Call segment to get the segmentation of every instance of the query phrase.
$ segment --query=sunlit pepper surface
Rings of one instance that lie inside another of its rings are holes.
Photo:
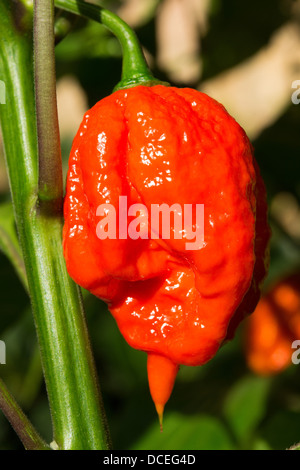
[[[266,263],[269,234],[264,186],[253,157],[252,147],[244,131],[219,103],[204,94],[192,89],[181,89],[159,85],[151,87],[139,86],[116,92],[100,101],[86,113],[74,141],[70,157],[64,210],[65,222],[63,237],[65,259],[70,276],[81,286],[107,302],[122,334],[131,346],[148,353],[148,373],[151,394],[160,415],[171,392],[179,364],[202,365],[211,359],[225,340],[232,337],[237,326],[243,318],[254,310],[260,295],[260,285],[266,274]],[[99,239],[96,231],[100,218],[96,215],[98,206],[105,203],[112,204],[116,208],[118,234],[119,196],[127,196],[128,206],[140,202],[151,211],[151,204],[204,204],[204,244],[201,249],[187,250],[185,232],[182,239],[174,239],[174,221],[171,225],[171,239],[151,239],[150,228],[148,239]]]

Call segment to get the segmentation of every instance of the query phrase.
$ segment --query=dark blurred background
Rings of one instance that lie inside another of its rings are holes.
[[[246,130],[255,148],[255,154],[267,187],[272,232],[270,272],[265,283],[265,291],[275,282],[300,267],[300,105],[291,103],[292,83],[300,78],[300,1],[272,0],[245,2],[234,0],[136,0],[111,1],[96,2],[116,12],[136,30],[150,65],[158,78],[165,79],[174,85],[195,87],[219,100]],[[267,377],[257,375],[246,366],[243,325],[234,340],[222,347],[215,358],[202,368],[181,367],[171,398],[166,407],[164,421],[164,432],[160,433],[157,416],[148,389],[145,353],[131,349],[123,339],[104,303],[83,291],[87,318],[113,441],[114,449],[285,449],[300,441],[300,366],[292,364],[281,373]],[[117,40],[101,25],[81,19],[61,15],[57,12],[61,27],[69,22],[73,23],[72,32],[56,46],[57,89],[62,150],[65,173],[71,144],[84,112],[111,91],[121,76],[121,51]],[[45,439],[51,442],[51,424],[29,301],[21,283],[6,257],[0,251],[0,339],[6,342],[7,364],[0,366],[1,376]],[[18,449],[22,446],[4,417],[0,413],[0,449]],[[0,153],[0,202],[10,199],[5,169],[2,147]]]

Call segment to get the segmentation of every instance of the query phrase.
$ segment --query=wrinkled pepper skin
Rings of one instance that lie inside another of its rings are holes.
[[[224,341],[231,338],[240,321],[254,310],[260,295],[260,285],[266,274],[269,233],[264,186],[254,159],[251,145],[244,131],[219,103],[204,94],[192,89],[181,89],[159,85],[151,87],[139,86],[116,92],[100,101],[86,113],[74,141],[70,157],[64,210],[65,224],[63,234],[64,253],[69,274],[81,286],[107,302],[122,334],[131,346],[144,351],[156,358],[167,358],[176,373],[180,364],[194,366],[204,364],[212,358]],[[117,210],[121,194],[127,196],[128,204],[141,203],[150,209],[151,204],[204,204],[204,246],[198,250],[185,250],[185,240],[117,239],[100,240],[95,233],[99,218],[95,213],[100,204],[111,203]],[[156,370],[154,366],[148,368],[151,389],[151,371]]]
[[[276,374],[281,372],[292,365],[292,353],[293,355],[292,343],[300,338],[300,273],[297,272],[277,282],[260,300],[254,312],[245,322],[244,335],[245,356],[248,367],[257,375],[267,376]]]

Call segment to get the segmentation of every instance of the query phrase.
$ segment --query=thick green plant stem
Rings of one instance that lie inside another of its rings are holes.
[[[55,6],[75,14],[83,16],[101,23],[109,29],[117,37],[121,44],[123,53],[122,79],[114,89],[114,91],[139,85],[151,86],[159,84],[169,85],[168,83],[162,82],[154,78],[148,66],[138,40],[134,31],[123,21],[116,15],[110,11],[100,7],[85,2],[81,0],[55,0]]]
[[[1,379],[0,380],[0,409],[1,409],[16,432],[24,446],[28,450],[49,450],[50,448],[41,438],[32,425],[28,419],[14,399]]]
[[[19,15],[14,15],[19,3],[8,0],[1,0],[0,5],[1,29],[2,43],[0,51],[0,75],[6,86],[6,104],[0,107],[1,124],[7,165],[16,223],[26,269],[31,300],[40,348],[43,368],[52,416],[54,439],[59,449],[108,449],[110,442],[85,320],[79,290],[67,274],[62,248],[62,212],[41,210],[39,196],[39,167],[37,127],[35,112],[32,39],[31,28],[24,30]],[[52,56],[47,60],[55,60]],[[54,201],[57,196],[54,191]],[[47,158],[47,154],[40,157]]]

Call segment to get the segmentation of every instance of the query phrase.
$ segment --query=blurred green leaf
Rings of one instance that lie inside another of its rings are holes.
[[[264,440],[260,438],[256,438],[258,439],[255,439],[252,445],[252,450],[272,450],[272,449],[268,443]]]
[[[1,292],[0,296],[1,300],[0,313],[0,340],[4,330],[8,327],[14,328],[21,317],[25,305],[27,305],[29,301],[28,296],[21,284],[12,266],[7,257],[0,252],[0,280]]]
[[[15,222],[12,204],[10,203],[2,203],[0,206],[0,248],[9,259],[15,268],[24,286],[27,287],[27,281],[25,269],[22,255],[17,236],[15,228]]]
[[[116,38],[112,36],[110,32],[103,26],[95,22],[82,20],[81,27],[71,33],[56,46],[56,56],[58,60],[68,61],[69,62],[83,58],[108,57],[121,57],[121,48]]]
[[[11,203],[6,202],[0,205],[0,247],[9,257],[12,249],[11,243],[16,251],[20,256],[21,252],[19,248],[18,241],[15,230],[13,208]]]
[[[164,431],[160,433],[158,421],[152,425],[134,446],[133,448],[139,450],[167,450],[171,449],[182,450],[234,450],[234,445],[226,428],[222,422],[216,418],[208,415],[203,414],[189,417],[175,413],[169,413],[164,420]]]
[[[266,423],[261,432],[262,437],[265,439],[274,450],[282,450],[287,449],[299,442],[300,430],[300,426],[299,413],[282,410],[278,410]]]
[[[265,415],[267,400],[271,382],[269,378],[253,376],[246,376],[237,382],[231,389],[224,402],[224,414],[236,438],[240,444],[245,444],[252,436],[254,431]]]

